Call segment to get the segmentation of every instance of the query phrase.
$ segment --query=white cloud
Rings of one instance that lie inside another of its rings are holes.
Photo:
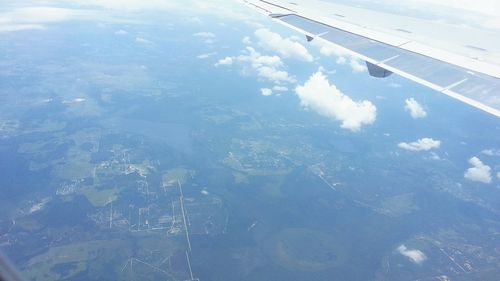
[[[188,20],[188,22],[199,24],[202,24],[203,22],[199,17],[195,16],[191,17],[190,17],[186,20]]]
[[[211,57],[217,54],[214,52],[210,52],[212,53],[207,53],[198,55],[197,58],[200,59],[206,59]]]
[[[419,265],[428,259],[427,258],[426,256],[422,251],[418,250],[410,250],[404,245],[400,245],[397,249],[398,252],[402,255],[406,257],[413,263]]]
[[[311,62],[314,60],[313,57],[303,45],[288,38],[284,38],[280,35],[269,30],[269,29],[262,28],[255,31],[255,34],[258,39],[261,46],[272,51],[276,52],[282,56],[288,58],[293,58],[298,59],[304,61]]]
[[[344,49],[338,46],[324,42],[320,40],[313,40],[313,45],[317,46],[320,50],[321,54],[328,57],[337,57],[336,63],[340,65],[349,65],[354,73],[359,73],[366,72],[367,70],[366,64],[355,57],[350,53]]]
[[[38,24],[12,24],[4,25],[0,24],[0,32],[10,32],[28,30],[42,30],[46,28],[42,25]]]
[[[253,47],[246,47],[242,52],[242,54],[236,57],[227,57],[223,60],[234,62],[235,61],[242,62],[246,62],[250,64],[254,68],[259,68],[265,66],[273,67],[278,68],[283,66],[283,63],[280,57],[276,56],[269,56],[263,55],[255,50]]]
[[[284,86],[276,85],[275,85],[272,90],[276,92],[284,92],[288,91],[288,88]]]
[[[204,43],[209,44],[213,44],[216,40],[215,41],[216,36],[214,33],[208,32],[197,32],[199,33],[194,33],[193,36],[200,38],[204,40]]]
[[[500,179],[500,172],[497,173],[497,178]]]
[[[347,58],[342,56],[338,56],[340,57],[337,57],[336,62],[337,64],[342,65],[346,65],[347,63]]]
[[[0,22],[4,23],[5,22],[13,21],[21,23],[38,23],[59,22],[67,20],[72,19],[77,15],[81,14],[81,11],[74,10],[70,9],[59,8],[53,7],[29,7],[25,8],[20,8],[8,13],[1,15]]]
[[[25,30],[38,30],[45,29],[45,24],[61,22],[85,17],[91,15],[91,12],[87,11],[70,9],[51,7],[27,7],[25,8],[19,8],[8,12],[0,13],[0,32],[7,32]]]
[[[341,127],[353,131],[358,131],[362,126],[374,123],[376,119],[376,107],[369,101],[364,101],[356,102],[341,92],[336,86],[331,84],[322,72],[318,71],[310,77],[308,81],[303,85],[296,88],[296,92],[300,99],[302,106],[313,110],[322,115],[342,122]]]
[[[85,102],[87,100],[84,98],[74,98],[76,99],[69,100],[65,100],[61,103],[66,104],[76,104]]]
[[[138,43],[145,44],[149,44],[153,43],[151,41],[141,37],[136,37],[136,42]]]
[[[283,82],[294,82],[295,80],[290,77],[287,71],[280,69],[283,67],[283,63],[280,57],[276,56],[266,56],[261,54],[251,47],[247,47],[243,52],[244,53],[236,58],[239,62],[246,62],[250,63],[251,67],[256,71],[258,76],[264,78],[268,80],[276,83]]]
[[[433,138],[423,138],[414,142],[408,143],[402,142],[398,144],[398,148],[399,147],[406,150],[413,151],[426,151],[439,148],[441,144],[441,141],[432,139]]]
[[[231,57],[226,57],[224,58],[219,60],[215,65],[216,66],[225,66],[232,65],[233,63],[233,58]]]
[[[465,178],[472,181],[480,182],[488,184],[491,183],[492,179],[491,172],[491,168],[487,165],[483,164],[483,163],[480,159],[476,157],[472,157],[469,161],[469,163],[474,167],[468,168],[464,174]]]
[[[338,46],[331,44],[319,40],[315,40],[311,43],[319,48],[320,48],[320,53],[325,56],[350,57],[352,56],[344,49]]]
[[[437,161],[442,160],[440,156],[434,152],[431,152],[431,154],[430,159],[433,160]]]
[[[264,96],[270,96],[274,93],[273,92],[271,89],[267,88],[262,88],[261,90],[261,94]]]
[[[289,76],[288,72],[281,70],[279,70],[273,67],[265,66],[261,66],[263,67],[258,67],[257,72],[258,76],[266,79],[273,82],[283,82],[281,81],[288,82],[293,82],[294,80]]]
[[[366,64],[357,59],[352,58],[349,65],[350,65],[354,73],[359,73],[366,72],[367,70]]]
[[[127,31],[120,29],[122,30],[118,30],[113,34],[118,35],[126,35],[129,33]]]
[[[251,39],[249,39],[251,38],[247,36],[242,39],[242,43],[246,45],[251,45],[252,43]]]
[[[411,99],[406,99],[405,104],[405,110],[410,112],[410,115],[415,119],[421,118],[425,118],[427,115],[427,113],[423,108],[414,98],[409,98]]]
[[[283,66],[283,62],[279,56],[271,56],[263,55],[255,50],[255,49],[251,47],[247,47],[244,51],[243,49],[243,54],[237,57],[237,60],[241,62],[250,62],[254,68],[258,68],[264,66],[272,67],[275,68],[279,68]]]
[[[269,56],[263,55],[251,47],[246,47],[242,52],[242,54],[236,57],[227,57],[221,60],[215,64],[216,66],[225,65],[230,65],[236,62],[247,64],[251,70],[258,76],[267,80],[271,81],[275,83],[291,83],[295,82],[295,79],[291,77],[287,71],[283,70],[283,62],[279,56]]]
[[[216,16],[225,20],[235,20],[249,25],[256,26],[256,22],[265,17],[257,17],[238,1],[216,0],[187,0],[183,1],[161,0],[61,0],[55,1],[27,1],[40,4],[50,3],[50,6],[59,4],[64,7],[75,6],[82,9],[92,10],[93,15],[90,19],[96,19],[100,21],[113,21],[117,20],[122,23],[126,21],[137,23],[130,15],[137,12],[148,11],[162,11],[174,13],[179,16],[183,16],[185,20],[192,22],[199,22],[199,15],[205,15]],[[4,21],[4,14],[0,13],[0,30],[42,29],[35,24],[41,24],[41,22],[36,21],[39,16],[45,14],[37,12],[28,14],[28,16],[16,17],[35,25],[11,26],[12,22],[7,25]],[[1,4],[4,11],[8,4],[12,3],[12,6],[19,6],[18,1],[4,1],[6,5]],[[81,11],[71,10],[74,12],[81,13]],[[147,18],[142,21],[148,22]],[[103,15],[97,17],[96,14]],[[50,7],[49,9],[58,9]],[[63,21],[59,19],[57,22]]]
[[[489,156],[500,156],[500,150],[498,149],[486,149],[482,151],[482,154]]]
[[[207,39],[214,39],[216,37],[214,33],[208,32],[197,32],[199,33],[194,33],[193,36],[202,38]]]

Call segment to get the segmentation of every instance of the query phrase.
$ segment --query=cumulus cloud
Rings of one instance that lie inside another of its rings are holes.
[[[469,180],[472,181],[480,182],[488,184],[492,182],[491,169],[488,165],[486,165],[477,157],[472,157],[469,161],[469,162],[472,166],[471,168],[467,169],[465,173],[464,172],[464,177]]]
[[[215,65],[216,66],[225,66],[232,65],[233,63],[233,58],[231,57],[226,57],[224,58],[219,60]]]
[[[302,106],[315,111],[321,115],[342,122],[341,127],[353,131],[359,131],[362,126],[374,123],[376,119],[376,107],[369,101],[362,101],[358,102],[354,101],[348,96],[341,92],[336,86],[331,84],[322,72],[318,71],[311,76],[305,84],[296,88],[296,93],[300,99]]]
[[[287,71],[283,69],[283,62],[279,56],[271,56],[263,55],[255,50],[253,47],[247,47],[243,50],[241,55],[233,57],[227,57],[218,61],[215,65],[218,66],[226,66],[231,65],[235,62],[243,63],[244,64],[259,77],[260,77],[275,83],[291,83],[295,82],[295,79],[291,77]]]
[[[312,40],[312,44],[316,46],[320,49],[320,53],[325,56],[350,57],[351,56],[349,52],[348,52],[344,49],[336,45],[330,44],[323,41],[318,40],[314,40],[313,42]]]
[[[398,148],[399,147],[406,150],[413,151],[426,151],[439,148],[441,144],[441,141],[432,139],[433,138],[423,138],[414,142],[408,143],[402,142],[398,144]]]
[[[486,149],[482,151],[482,154],[489,156],[500,156],[500,150],[498,149]]]
[[[294,80],[289,76],[288,72],[287,72],[283,70],[279,70],[273,67],[265,66],[261,66],[263,67],[258,67],[257,72],[258,76],[266,79],[270,81],[277,82],[285,81],[288,82],[293,82]]]
[[[427,113],[423,108],[414,98],[409,98],[411,99],[406,99],[405,104],[405,110],[410,112],[410,115],[415,119],[421,118],[425,118],[427,115]]]
[[[305,47],[301,43],[296,42],[289,38],[284,38],[280,35],[269,30],[269,29],[262,28],[255,31],[255,35],[259,41],[260,45],[265,48],[276,52],[282,56],[288,58],[293,58],[298,59],[304,61],[311,62],[314,60],[313,57]]]
[[[346,57],[340,56],[338,58],[337,56],[336,62],[337,64],[342,65],[346,65],[348,63],[348,59]]]
[[[272,67],[274,68],[278,68],[283,66],[283,62],[279,56],[271,56],[263,55],[255,50],[255,49],[251,47],[248,47],[242,52],[243,54],[237,57],[237,60],[243,62],[247,62],[251,63],[254,68],[258,68],[264,66]]]
[[[271,89],[267,88],[262,88],[261,90],[261,94],[264,96],[270,96],[274,93],[273,92]]]
[[[366,72],[367,70],[366,64],[357,59],[352,58],[349,64],[351,67],[354,73],[359,73]]]
[[[397,249],[398,252],[402,255],[406,257],[413,263],[419,265],[428,259],[427,258],[426,256],[422,251],[418,250],[412,250],[408,249],[405,245],[400,245]]]
[[[251,39],[249,39],[251,38],[247,36],[242,39],[242,43],[246,45],[251,45],[252,43]]]
[[[367,70],[366,64],[355,57],[350,53],[346,50],[341,47],[319,40],[314,40],[312,44],[319,48],[321,54],[328,57],[336,57],[336,63],[340,65],[349,65],[354,73],[359,73],[366,72]]]

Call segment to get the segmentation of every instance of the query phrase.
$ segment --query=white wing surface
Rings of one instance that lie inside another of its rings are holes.
[[[400,16],[390,13],[378,12],[351,6],[329,3],[317,0],[297,0],[293,2],[274,0],[242,0],[248,5],[268,15],[277,21],[304,34],[309,41],[320,40],[330,43],[361,59],[366,61],[370,75],[382,78],[395,73],[494,115],[500,118],[500,36],[499,31],[446,24],[424,19]]]

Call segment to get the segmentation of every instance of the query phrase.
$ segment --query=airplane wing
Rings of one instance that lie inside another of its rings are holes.
[[[389,13],[373,11],[357,7],[316,0],[297,0],[293,2],[276,0],[242,0],[248,5],[269,16],[278,22],[305,35],[308,41],[319,40],[335,45],[350,54],[365,61],[371,76],[382,78],[394,73],[421,84],[494,115],[500,118],[500,31],[453,25],[414,17],[404,17]]]

